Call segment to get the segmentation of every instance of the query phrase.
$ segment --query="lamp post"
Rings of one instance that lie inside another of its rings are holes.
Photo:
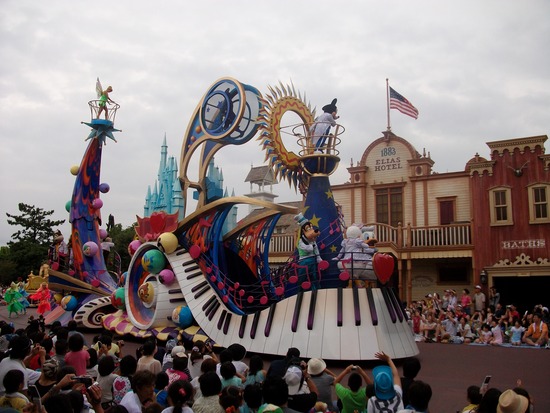
[[[480,283],[483,285],[487,285],[488,281],[488,274],[485,269],[482,269],[481,273],[480,271]]]

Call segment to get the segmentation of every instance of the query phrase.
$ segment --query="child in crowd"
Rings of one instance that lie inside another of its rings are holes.
[[[492,333],[488,324],[484,323],[481,328],[480,333],[479,331],[479,336],[475,341],[475,343],[484,344],[490,344],[492,336]]]
[[[177,380],[169,386],[167,393],[168,393],[168,401],[169,407],[164,410],[163,409],[163,413],[193,413],[193,410],[186,404],[192,399],[193,393],[193,389],[189,382],[184,380]]]
[[[155,390],[155,396],[156,400],[159,404],[165,408],[167,407],[168,401],[167,402],[169,380],[168,376],[166,372],[161,372],[156,375]]]
[[[222,377],[222,389],[229,386],[233,386],[239,388],[243,388],[243,384],[244,378],[238,375],[234,364],[229,361],[225,361],[227,362],[222,363],[220,369],[220,373]]]
[[[29,402],[28,398],[22,393],[22,391],[24,384],[24,373],[19,370],[9,370],[4,377],[3,382],[5,390],[5,395],[0,398],[0,407],[5,408],[11,408],[19,411],[23,411],[23,409]]]
[[[76,375],[81,376],[86,375],[90,362],[90,356],[89,352],[83,349],[84,343],[83,336],[80,334],[74,334],[69,337],[68,343],[69,351],[65,356],[65,361],[66,365],[73,366],[76,372]]]
[[[258,355],[254,355],[250,357],[248,372],[244,383],[244,387],[250,384],[260,384],[264,381],[266,376],[266,372],[263,368],[263,359]]]
[[[512,345],[516,346],[520,346],[521,344],[522,335],[525,331],[525,327],[521,326],[519,319],[516,319],[514,324],[515,325],[510,328],[511,336],[510,341]]]

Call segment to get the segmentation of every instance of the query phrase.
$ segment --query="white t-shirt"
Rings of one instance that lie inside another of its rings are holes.
[[[3,385],[3,380],[7,372],[11,370],[18,370],[24,373],[24,381],[23,390],[26,390],[28,388],[28,384],[33,384],[37,381],[40,376],[40,372],[35,371],[31,369],[26,368],[21,360],[17,359],[11,359],[9,356],[0,362],[0,395],[5,395],[5,389]]]

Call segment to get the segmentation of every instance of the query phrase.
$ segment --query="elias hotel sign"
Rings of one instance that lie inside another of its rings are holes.
[[[384,148],[380,151],[380,158],[375,160],[375,165],[374,170],[375,172],[380,171],[386,171],[391,170],[402,169],[401,161],[399,156],[397,156],[397,150],[393,147],[389,146]]]

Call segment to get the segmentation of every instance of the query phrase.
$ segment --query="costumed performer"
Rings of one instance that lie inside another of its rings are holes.
[[[107,89],[103,90],[102,89],[98,78],[96,86],[99,100],[98,106],[99,106],[97,117],[99,119],[101,114],[104,110],[105,114],[105,119],[108,119],[108,112],[107,103],[109,102],[114,104],[115,102],[109,97],[109,93],[113,91],[112,86],[108,86]]]
[[[363,237],[362,229],[356,223],[348,227],[346,231],[346,238],[342,240],[340,252],[333,260],[340,261],[336,264],[341,271],[347,271],[358,286],[364,286],[363,280],[369,279],[368,275],[369,269],[376,280],[372,267],[372,258],[377,249],[372,247]]]
[[[337,100],[335,97],[330,104],[325,105],[322,109],[323,113],[315,119],[315,122],[311,126],[309,130],[313,146],[315,151],[320,151],[325,144],[331,126],[336,126],[335,120],[339,118],[337,114],[337,108],[336,106]]]
[[[17,284],[18,286],[18,292],[20,293],[21,297],[20,302],[23,307],[23,312],[26,314],[28,308],[30,304],[27,298],[29,295],[25,289],[23,282],[22,281]]]
[[[4,297],[5,302],[6,300],[8,312],[8,317],[11,318],[11,314],[14,313],[17,315],[24,310],[24,308],[20,301],[22,297],[19,291],[17,284],[13,281],[10,286],[6,291]]]
[[[318,228],[317,228],[300,213],[294,217],[296,221],[300,226],[300,235],[298,243],[299,262],[298,281],[300,286],[308,280],[311,284],[311,289],[314,290],[317,288],[318,278],[318,264],[322,261],[318,247],[315,239],[321,234]]]
[[[30,298],[34,300],[38,300],[39,302],[37,310],[37,314],[43,315],[46,311],[50,311],[51,309],[50,299],[51,293],[49,289],[47,283],[43,282],[40,287],[35,294],[30,295]]]

